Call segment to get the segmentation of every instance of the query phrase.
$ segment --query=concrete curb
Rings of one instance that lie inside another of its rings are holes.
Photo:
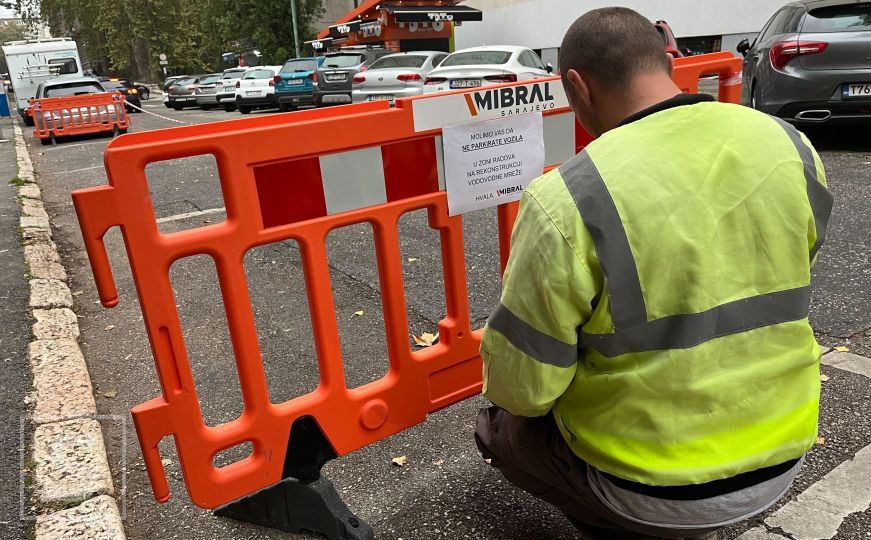
[[[34,175],[34,170],[20,126],[13,126],[20,181],[25,183],[18,188],[21,208],[20,227],[30,287],[30,306],[35,322],[28,355],[34,388],[27,399],[32,411],[33,437],[31,454],[34,506],[38,513],[35,534],[36,540],[50,540],[70,538],[89,538],[103,540],[126,540],[118,505],[113,497],[115,492],[102,433],[97,417],[93,390],[84,357],[76,340],[80,334],[76,314],[72,311],[73,299],[56,245],[51,240],[51,228]]]

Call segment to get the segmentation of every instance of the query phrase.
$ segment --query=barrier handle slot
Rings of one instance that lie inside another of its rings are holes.
[[[102,186],[79,191],[72,194],[73,201],[91,267],[94,275],[96,286],[102,305],[108,308],[118,305],[118,294],[104,240],[104,236],[111,227],[122,225],[116,214],[116,204],[114,200],[114,189],[110,186]]]

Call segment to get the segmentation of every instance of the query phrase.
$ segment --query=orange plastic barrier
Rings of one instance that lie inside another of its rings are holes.
[[[126,111],[124,96],[117,92],[40,99],[31,101],[29,113],[34,119],[34,136],[46,144],[58,137],[110,131],[125,133],[129,126],[129,121]]]
[[[201,507],[212,508],[246,497],[290,477],[313,483],[323,462],[376,442],[424,421],[429,414],[481,392],[480,335],[471,329],[461,217],[449,217],[441,163],[441,128],[432,123],[465,115],[480,118],[505,112],[486,99],[487,88],[399,100],[394,108],[380,102],[132,134],[111,142],[104,157],[110,185],[76,191],[73,198],[101,301],[108,308],[119,303],[103,238],[110,227],[121,227],[162,388],[162,394],[131,411],[156,499],[163,503],[170,495],[157,443],[173,435],[191,500]],[[270,402],[243,262],[252,247],[294,239],[300,246],[321,382],[314,392],[277,405]],[[203,422],[168,269],[177,259],[205,254],[215,261],[245,406],[241,417],[212,428]],[[374,231],[390,369],[382,379],[351,390],[346,386],[325,243],[331,230],[363,222],[370,223]],[[428,349],[411,351],[397,225],[403,214],[420,209],[428,211],[429,225],[440,233],[447,315],[439,324],[440,343]],[[144,170],[148,163],[205,154],[215,156],[227,213],[226,222],[169,234],[159,232]],[[547,165],[556,166],[590,141],[560,98],[559,78],[498,87],[502,98],[524,85],[523,96],[542,95]],[[698,63],[681,62],[674,79],[688,82],[697,73],[731,74],[740,69],[739,58],[699,58]],[[212,460],[218,452],[246,442],[253,443],[253,454],[241,461],[216,469]],[[499,206],[500,249],[505,263],[517,203]],[[332,172],[338,159],[364,159],[381,167],[347,167],[339,179]],[[349,200],[334,186],[373,186],[356,200]],[[728,101],[736,101],[729,85],[725,86]],[[252,502],[245,512],[264,512]],[[462,110],[439,109],[459,102]]]

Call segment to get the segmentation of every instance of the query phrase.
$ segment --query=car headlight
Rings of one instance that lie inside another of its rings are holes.
[[[130,94],[137,94],[138,92],[138,90],[136,89],[129,89],[128,92]]]

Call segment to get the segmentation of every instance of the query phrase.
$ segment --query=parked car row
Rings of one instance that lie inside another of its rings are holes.
[[[323,107],[329,105],[383,100],[392,102],[396,99],[452,89],[481,87],[508,82],[530,80],[550,76],[553,71],[552,66],[544,64],[535,52],[524,47],[504,46],[487,46],[462,50],[451,54],[439,51],[423,51],[394,53],[382,48],[351,47],[322,56],[290,59],[281,66],[238,67],[226,70],[222,73],[176,76],[167,79],[164,84],[164,105],[174,109],[197,106],[204,110],[220,107],[229,112],[235,110],[243,114],[262,108],[277,108],[284,112],[303,106]]]

